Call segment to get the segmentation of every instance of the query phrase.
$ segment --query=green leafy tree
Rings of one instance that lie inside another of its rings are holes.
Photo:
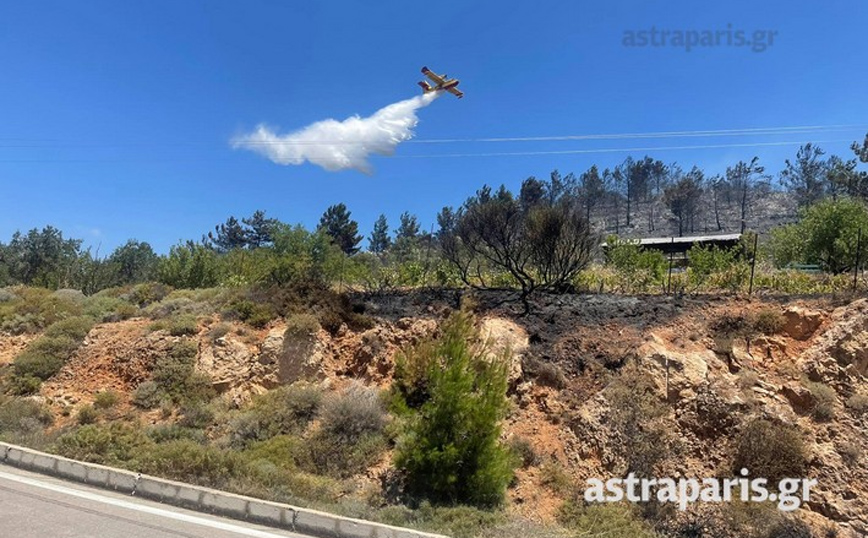
[[[513,475],[514,462],[509,450],[500,442],[501,424],[507,409],[507,388],[506,357],[491,358],[482,347],[470,316],[464,312],[454,314],[444,324],[439,338],[421,343],[400,359],[393,388],[394,406],[403,418],[403,430],[399,438],[395,458],[396,467],[406,473],[408,490],[415,496],[446,504],[467,503],[479,506],[494,506],[502,503],[506,488]]]
[[[320,219],[319,228],[324,230],[341,249],[346,254],[353,254],[358,251],[358,243],[362,240],[362,236],[358,234],[358,223],[350,218],[351,214],[344,203],[329,206]]]
[[[771,249],[776,266],[785,266],[791,263],[819,264],[825,271],[836,273],[852,270],[855,262],[857,246],[857,238],[861,228],[863,239],[863,248],[868,229],[868,209],[862,200],[846,198],[826,199],[804,209],[799,222],[772,230]]]
[[[378,254],[382,254],[388,250],[391,245],[391,240],[388,234],[388,223],[385,215],[381,214],[374,224],[372,232],[369,239],[369,250],[374,253]]]
[[[158,270],[158,276],[160,281],[176,288],[186,288],[190,289],[211,287],[215,286],[220,282],[221,268],[217,254],[211,249],[201,244],[188,241],[187,243],[173,246],[167,256],[161,260]]]
[[[60,230],[51,226],[46,226],[42,230],[32,229],[26,234],[15,232],[10,242],[2,251],[3,263],[7,268],[10,280],[18,283],[49,288],[66,287],[73,284],[78,262],[81,255],[81,240],[65,238]]]
[[[107,260],[112,277],[114,285],[138,283],[152,280],[155,275],[159,262],[159,257],[148,243],[135,240],[129,240],[123,245],[114,250]]]

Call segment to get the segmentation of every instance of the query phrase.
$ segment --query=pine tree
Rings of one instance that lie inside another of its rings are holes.
[[[319,227],[324,230],[341,249],[345,254],[353,254],[358,251],[358,243],[362,240],[362,236],[358,234],[358,223],[350,218],[351,214],[344,203],[340,203],[331,206],[326,210],[320,220]]]
[[[513,458],[500,441],[501,423],[507,408],[507,388],[506,357],[489,358],[480,344],[471,315],[460,311],[450,317],[442,326],[442,334],[438,339],[421,343],[398,361],[394,385],[395,407],[405,418],[405,429],[399,440],[395,458],[396,466],[405,472],[411,493],[441,503],[466,503],[486,507],[498,505],[503,501],[506,488],[513,475]]]
[[[388,223],[385,215],[381,214],[376,221],[369,239],[369,250],[374,253],[381,254],[385,252],[391,245],[391,240],[388,234]]]

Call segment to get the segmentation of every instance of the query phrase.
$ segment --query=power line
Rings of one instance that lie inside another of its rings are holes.
[[[774,136],[778,135],[824,133],[868,129],[868,124],[839,124],[837,125],[818,125],[730,129],[636,132],[632,133],[609,133],[544,136],[462,138],[448,139],[411,139],[404,142],[415,144],[487,143],[524,142],[548,142],[565,141],[645,139],[738,136]],[[156,146],[179,147],[211,147],[213,143],[184,141],[169,142],[69,143],[54,139],[0,138],[0,148],[39,149],[87,147],[103,148],[118,147],[152,147]],[[245,141],[245,146],[324,145],[355,144],[366,144],[363,140],[320,140],[314,141],[286,138],[272,141]],[[14,142],[7,145],[7,141]]]
[[[742,148],[778,146],[793,146],[802,145],[804,141],[782,141],[780,142],[766,142],[735,144],[717,144],[666,146],[628,147],[588,149],[506,152],[454,153],[442,153],[407,155],[393,155],[392,158],[463,158],[486,157],[560,155],[631,152],[645,152],[708,149]],[[121,163],[145,163],[227,161],[231,159],[166,159],[160,160],[128,159],[14,159],[6,160],[0,159],[0,163]],[[846,143],[851,141],[846,138],[836,140],[819,140],[814,143]]]

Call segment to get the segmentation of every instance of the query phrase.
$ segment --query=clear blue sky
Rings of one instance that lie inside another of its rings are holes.
[[[229,139],[263,121],[287,132],[321,119],[370,114],[385,105],[417,94],[422,64],[460,78],[465,99],[446,96],[420,112],[417,139],[544,136],[852,124],[868,126],[868,64],[865,53],[868,5],[864,0],[818,2],[748,1],[473,2],[253,1],[35,2],[2,2],[0,24],[0,242],[16,231],[51,224],[107,252],[130,237],[149,241],[161,252],[180,239],[197,238],[230,215],[245,216],[259,208],[284,221],[314,226],[326,206],[343,200],[366,233],[379,213],[386,213],[393,226],[404,209],[418,214],[426,229],[442,205],[457,205],[484,183],[517,186],[529,175],[545,176],[553,169],[579,173],[592,164],[611,166],[632,152],[721,172],[728,163],[758,155],[770,171],[777,171],[797,145],[495,157],[434,157],[438,153],[465,154],[862,139],[868,128],[818,133],[743,137],[438,144],[404,143],[393,157],[374,157],[372,177],[353,171],[328,173],[312,165],[279,166],[250,152],[231,149]],[[773,44],[761,53],[745,47],[624,47],[625,31],[732,29],[776,31]],[[828,152],[849,156],[848,142],[821,143]]]

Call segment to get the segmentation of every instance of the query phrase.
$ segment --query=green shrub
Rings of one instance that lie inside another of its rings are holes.
[[[181,439],[139,448],[136,452],[136,457],[141,472],[176,480],[217,488],[222,488],[231,480],[245,474],[245,463],[241,455],[233,451],[220,449],[212,446],[203,445],[187,439]]]
[[[321,390],[315,386],[301,381],[291,385],[278,388],[255,398],[250,406],[230,422],[231,444],[237,448],[243,448],[252,442],[265,440],[278,435],[299,433],[304,430],[317,414],[322,398]]]
[[[92,424],[97,421],[99,416],[97,411],[93,405],[87,404],[79,408],[76,418],[77,422],[81,425]]]
[[[181,406],[181,417],[178,423],[181,427],[196,429],[203,429],[211,425],[215,417],[214,413],[210,407],[200,402],[193,398],[193,403]]]
[[[747,273],[748,266],[745,262],[739,260],[739,251],[735,249],[721,249],[715,246],[706,247],[696,244],[690,248],[687,254],[689,262],[688,277],[690,284],[698,288],[711,281],[713,276],[717,276],[712,287],[729,289],[736,292],[744,283]]]
[[[185,427],[178,424],[158,424],[147,429],[146,434],[148,438],[157,443],[163,443],[175,440],[188,440],[203,444],[207,442],[207,438],[202,430],[189,427]]]
[[[835,404],[837,397],[836,392],[829,386],[821,383],[808,381],[806,385],[813,397],[814,401],[811,411],[811,416],[816,420],[822,422],[828,422],[835,418]]]
[[[321,407],[319,428],[308,440],[305,446],[306,452],[303,463],[309,470],[339,477],[351,476],[364,470],[376,462],[385,447],[385,439],[383,432],[386,422],[385,412],[377,392],[359,385],[353,385],[343,392],[329,395]]]
[[[558,518],[561,523],[576,532],[577,536],[616,538],[654,538],[658,536],[648,524],[642,520],[635,507],[627,504],[617,504],[609,503],[583,506],[573,501],[568,501],[561,507]]]
[[[607,237],[606,264],[615,271],[616,279],[611,282],[609,287],[626,292],[645,292],[662,285],[667,271],[668,263],[663,254],[658,251],[644,249],[635,241],[620,239],[616,236]]]
[[[440,533],[457,538],[477,538],[487,529],[491,529],[497,525],[503,523],[506,518],[502,512],[480,509],[469,506],[436,506],[424,500],[416,510],[402,506],[391,506],[378,511],[375,516],[378,521],[391,525],[416,528],[431,532]]]
[[[670,457],[674,450],[675,439],[666,434],[672,429],[666,426],[665,421],[668,409],[662,400],[660,392],[649,378],[636,368],[627,368],[605,389],[605,395],[609,405],[611,426],[614,434],[610,442],[611,450],[622,459],[626,465],[625,473],[634,472],[637,476],[652,477],[658,463]]]
[[[541,483],[555,492],[561,495],[568,495],[574,491],[574,482],[559,463],[555,461],[548,461],[541,466],[540,475]]]
[[[286,321],[287,327],[285,333],[286,337],[308,336],[315,335],[321,328],[317,317],[311,314],[303,313],[305,314],[296,314],[289,317]]]
[[[29,395],[37,393],[41,389],[42,379],[29,374],[27,375],[14,375],[7,378],[5,386],[8,393],[16,395]]]
[[[94,396],[94,408],[104,410],[114,407],[120,400],[120,396],[116,391],[110,390],[105,390],[98,393]]]
[[[276,313],[272,305],[265,303],[259,303],[246,299],[232,303],[231,308],[235,312],[239,319],[256,328],[263,328],[276,317]]]
[[[772,335],[781,332],[786,322],[786,320],[782,313],[777,309],[766,308],[754,313],[750,316],[750,323],[754,331],[766,335]]]
[[[766,478],[770,484],[777,484],[782,478],[803,477],[807,464],[806,448],[800,432],[797,428],[763,419],[755,419],[746,424],[735,440],[732,471],[735,476],[744,468],[748,469],[751,477]]]
[[[508,445],[517,460],[521,462],[521,466],[525,468],[538,465],[540,462],[540,457],[536,452],[531,442],[526,437],[514,436],[509,440]]]
[[[407,354],[409,362],[419,361],[420,365],[408,365],[407,371],[427,369],[421,378],[427,380],[422,393],[428,395],[416,409],[412,409],[406,393],[407,379],[399,380],[394,388],[395,404],[403,416],[404,423],[395,454],[395,466],[406,474],[408,491],[420,497],[447,503],[463,502],[481,506],[495,506],[503,501],[506,487],[513,477],[513,459],[508,449],[500,443],[500,422],[505,415],[507,407],[506,357],[493,359],[488,357],[485,350],[473,344],[479,339],[470,314],[460,312],[452,315],[443,325],[441,336]]]
[[[822,200],[802,210],[801,219],[796,223],[778,227],[771,231],[771,247],[775,264],[780,268],[792,263],[818,264],[826,271],[837,274],[851,270],[855,259],[857,239],[860,228],[864,230],[868,229],[868,210],[862,200],[845,197]]]
[[[166,330],[172,336],[192,336],[198,334],[198,321],[194,315],[181,315],[173,316],[153,322],[148,328],[152,331]]]
[[[65,337],[78,342],[83,341],[95,324],[93,318],[86,316],[76,316],[59,321],[48,327],[43,336],[49,338],[60,338]]]
[[[44,381],[56,374],[79,347],[81,343],[93,326],[93,320],[88,317],[73,317],[53,323],[46,331],[44,335],[31,342],[13,361],[15,377],[24,378],[37,378]],[[31,385],[29,381],[20,386]]]
[[[83,312],[85,315],[102,322],[115,322],[131,318],[137,314],[138,308],[129,302],[114,296],[99,295],[89,297],[85,303]]]
[[[171,336],[190,336],[198,334],[198,323],[195,317],[190,315],[182,315],[170,319],[168,330]]]
[[[158,384],[153,381],[145,381],[138,385],[133,394],[132,400],[135,405],[142,408],[149,409],[153,408],[159,405],[162,398],[162,393]]]
[[[125,466],[129,468],[137,468],[136,457],[142,447],[150,448],[154,445],[145,434],[142,428],[136,425],[119,422],[113,422],[108,424],[96,424],[84,425],[69,433],[62,435],[57,441],[55,447],[56,452],[63,456],[83,461],[107,465]]]
[[[302,449],[303,441],[296,437],[288,435],[278,435],[267,440],[253,443],[243,452],[244,457],[250,462],[261,460],[267,461],[282,469],[291,470],[296,467],[296,458]]]
[[[219,323],[210,328],[207,334],[207,338],[213,343],[217,342],[221,338],[232,331],[232,326],[227,323]]]
[[[54,355],[48,355],[26,352],[16,357],[14,364],[14,375],[18,378],[39,379],[40,381],[48,379],[57,373],[62,368],[65,363],[65,359]]]
[[[52,415],[46,407],[33,400],[24,398],[12,398],[4,399],[0,396],[0,440],[15,442],[19,439],[39,433],[53,422]]]

